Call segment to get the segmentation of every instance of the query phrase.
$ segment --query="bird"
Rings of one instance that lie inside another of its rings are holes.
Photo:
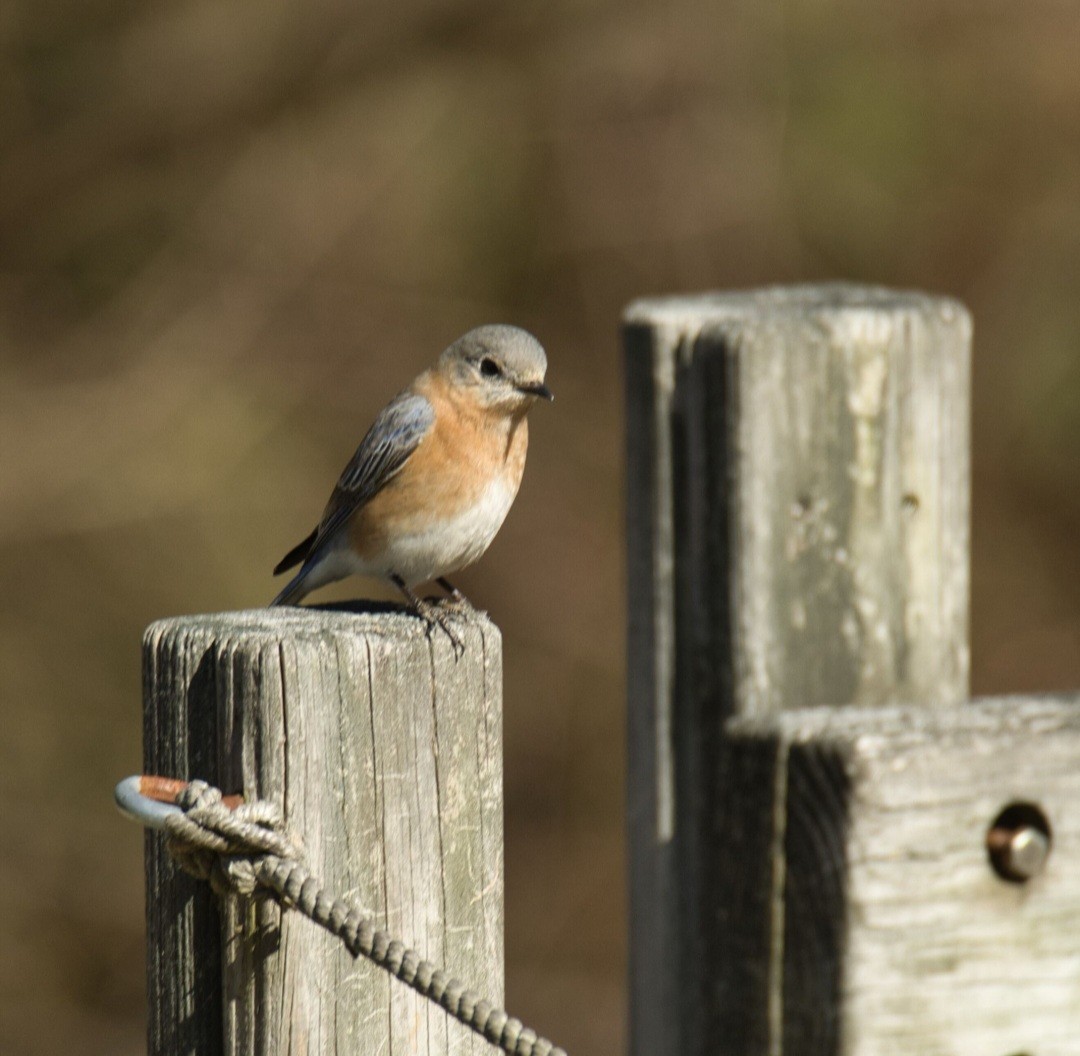
[[[445,578],[474,563],[485,553],[502,524],[518,492],[524,469],[528,440],[527,413],[537,401],[555,399],[546,384],[547,358],[536,337],[519,327],[499,324],[475,327],[448,346],[436,361],[380,411],[340,476],[315,529],[276,564],[275,576],[300,565],[300,569],[273,600],[271,606],[295,605],[315,589],[353,574],[389,580],[401,591],[413,612],[448,635],[457,657],[465,648],[447,619],[446,608],[471,609],[471,603]],[[446,607],[417,596],[416,586],[433,580],[447,593]]]

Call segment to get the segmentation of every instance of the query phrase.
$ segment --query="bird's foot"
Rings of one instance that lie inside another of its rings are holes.
[[[415,608],[416,613],[426,622],[429,634],[437,626],[449,639],[456,659],[460,659],[465,651],[464,643],[452,626],[450,618],[444,607],[427,599],[418,599]]]
[[[465,614],[471,614],[477,611],[475,607],[467,597],[446,579],[441,577],[435,581],[448,595],[437,603],[444,609]]]
[[[465,653],[464,643],[452,627],[446,610],[431,600],[421,598],[413,592],[401,576],[394,574],[390,578],[407,599],[412,610],[426,623],[429,637],[432,629],[436,626],[446,634],[451,643],[456,661]]]

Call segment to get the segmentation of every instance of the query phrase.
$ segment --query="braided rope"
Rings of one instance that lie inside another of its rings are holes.
[[[196,878],[207,880],[218,894],[274,897],[284,908],[293,908],[340,939],[354,957],[362,955],[444,1009],[449,1015],[511,1056],[567,1056],[566,1052],[493,1004],[380,929],[361,910],[344,899],[331,897],[303,863],[302,848],[288,832],[279,808],[265,801],[242,804],[233,811],[223,805],[220,790],[202,781],[192,781],[176,799],[181,812],[166,819],[167,849],[181,867]]]

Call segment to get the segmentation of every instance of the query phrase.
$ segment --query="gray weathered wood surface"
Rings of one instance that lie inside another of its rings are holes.
[[[728,748],[734,769],[767,771],[776,790],[774,819],[759,819],[764,838],[741,841],[720,875],[712,910],[726,919],[706,922],[726,934],[729,947],[753,957],[763,919],[783,923],[774,940],[783,966],[780,989],[769,995],[770,979],[757,984],[772,1006],[753,1039],[738,1030],[744,1019],[724,995],[747,992],[746,964],[729,957],[717,961],[706,1050],[732,1056],[773,1053],[789,1056],[1011,1056],[1076,1056],[1080,1036],[1080,696],[981,700],[959,709],[893,708],[820,708],[731,723]],[[990,866],[985,834],[1003,808],[1018,802],[1038,805],[1050,823],[1052,846],[1044,871],[1022,885],[1002,880]],[[754,784],[730,784],[729,820],[759,810],[764,799]],[[761,888],[774,903],[768,916],[754,910]]]
[[[732,714],[764,714],[819,703],[878,704],[901,700],[950,705],[968,693],[970,316],[957,301],[920,294],[837,285],[635,302],[625,313],[632,409],[630,425],[634,587],[650,584],[659,595],[650,620],[677,620],[676,604],[686,609],[678,634],[697,634],[702,661],[721,656],[732,671],[713,674],[714,687],[727,691]],[[676,635],[667,627],[654,633],[670,652]]]
[[[226,790],[278,801],[303,839],[311,868],[336,893],[352,896],[388,931],[501,1005],[503,997],[503,849],[501,711],[501,638],[485,617],[457,621],[467,652],[456,661],[446,637],[403,613],[366,614],[326,610],[274,609],[164,620],[147,629],[144,646],[146,772],[207,779]],[[288,1056],[487,1052],[487,1046],[432,1005],[361,958],[355,962],[338,942],[303,918],[264,904],[252,909],[232,900],[220,910],[207,887],[176,871],[153,833],[147,839],[150,1052],[156,1056]]]
[[[639,301],[624,315],[628,385],[628,544],[630,568],[629,741],[631,864],[631,1049],[642,1056],[711,1051],[719,1015],[731,1053],[760,1052],[778,1012],[783,965],[768,955],[779,940],[770,886],[780,882],[766,861],[762,875],[741,874],[748,925],[735,933],[705,925],[735,846],[761,865],[761,844],[772,839],[774,762],[749,750],[733,757],[721,731],[730,717],[779,715],[785,710],[820,704],[879,706],[902,701],[938,709],[962,702],[968,693],[969,397],[971,322],[965,308],[950,299],[871,288],[827,285]],[[697,980],[734,959],[744,966],[718,994]],[[741,813],[723,809],[733,786],[759,788],[757,801],[740,798]]]

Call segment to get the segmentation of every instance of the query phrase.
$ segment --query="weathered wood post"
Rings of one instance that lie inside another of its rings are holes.
[[[1064,1055],[1080,1036],[1080,932],[1064,922],[1080,913],[1080,810],[1080,710],[1073,701],[1051,699],[968,704],[969,315],[953,300],[846,285],[640,301],[626,312],[630,590],[631,1038],[637,1056],[720,1053],[724,1056],[902,1056],[1031,1053]],[[987,840],[1026,860],[1009,880],[988,851]]]
[[[483,616],[459,623],[467,649],[459,660],[442,634],[427,635],[420,621],[401,613],[274,609],[164,620],[148,628],[144,646],[145,758],[147,772],[187,778],[203,777],[224,790],[277,801],[305,845],[308,864],[337,893],[350,895],[390,932],[500,1003],[503,995],[503,852],[500,634]],[[231,899],[221,908],[207,886],[178,871],[164,851],[160,835],[147,836],[149,1033],[151,1056],[290,1056],[486,1052],[487,1044],[362,958],[354,961],[337,940],[298,915]]]

